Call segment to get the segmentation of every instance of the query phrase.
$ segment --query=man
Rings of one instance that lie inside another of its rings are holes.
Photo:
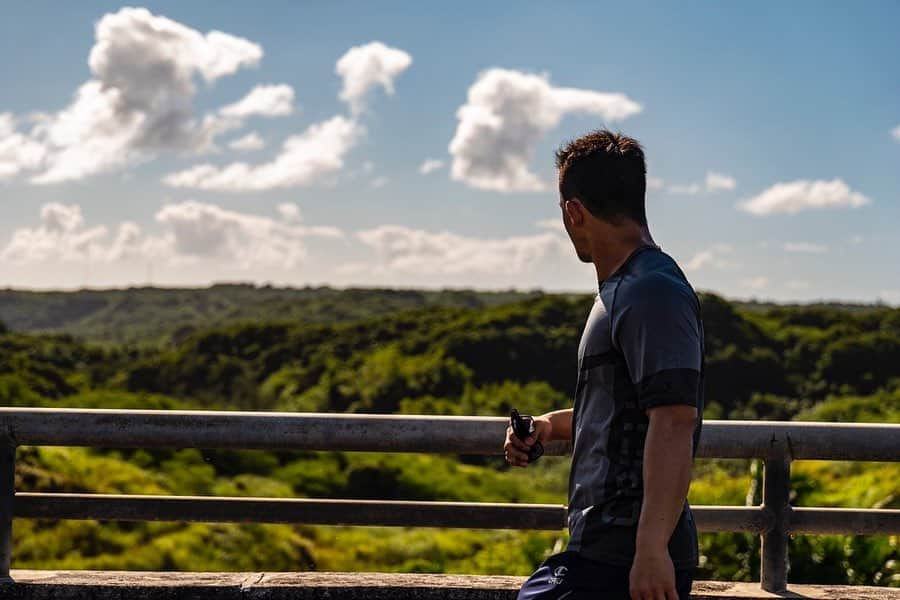
[[[548,557],[521,588],[518,600],[578,600],[582,599],[683,600],[689,596],[698,555],[696,528],[686,498],[702,420],[703,398],[703,332],[698,298],[676,262],[655,244],[648,229],[645,208],[646,169],[643,150],[635,139],[601,129],[571,142],[556,153],[560,201],[563,222],[579,259],[595,265],[599,288],[578,347],[578,374],[573,408],[535,416],[535,434],[522,441],[509,429],[504,447],[507,462],[515,466],[527,466],[527,449],[536,441],[573,440],[568,509],[569,542],[565,551]]]

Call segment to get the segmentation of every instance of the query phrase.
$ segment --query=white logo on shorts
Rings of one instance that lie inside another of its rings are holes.
[[[567,573],[567,567],[563,566],[558,566],[553,572],[553,576],[549,577],[549,582],[554,585],[562,583],[563,579]]]

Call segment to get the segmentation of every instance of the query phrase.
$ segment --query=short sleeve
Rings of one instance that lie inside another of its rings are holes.
[[[702,361],[702,329],[696,297],[688,284],[674,277],[660,273],[651,273],[629,283],[623,283],[615,302],[612,325],[613,341],[625,359],[632,382],[636,388],[639,408],[646,409],[661,405],[682,404],[698,406]]]

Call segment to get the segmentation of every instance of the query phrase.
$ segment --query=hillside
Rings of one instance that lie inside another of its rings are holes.
[[[215,285],[203,288],[158,288],[152,287],[64,292],[0,289],[0,320],[14,331],[37,333],[66,333],[90,341],[152,345],[183,337],[196,330],[242,321],[282,319],[306,322],[333,322],[360,319],[410,309],[436,306],[477,307],[494,305],[535,295],[527,292],[479,292],[467,290],[444,290],[438,291],[375,289],[337,289],[325,287],[283,288],[237,283]]]
[[[157,344],[120,344],[109,331],[76,337],[63,325],[70,321],[90,332],[91,318],[57,321],[53,335],[17,332],[25,317],[0,337],[0,405],[228,409],[386,413],[507,415],[511,405],[533,414],[571,405],[577,342],[592,299],[588,295],[477,296],[462,292],[308,291],[293,297],[239,287],[217,294],[235,299],[229,309],[200,309],[171,302],[203,291],[148,292],[155,300],[141,299],[130,318],[124,300],[111,312],[136,331],[163,327],[140,322],[148,314],[216,315],[217,325],[190,322],[191,329],[157,336]],[[528,574],[566,533],[230,524],[131,523],[20,520],[14,529],[14,565],[21,568],[232,570],[378,570]],[[566,502],[567,459],[549,457],[526,472],[509,468],[496,458],[356,453],[183,450],[124,450],[20,447],[18,490],[530,502]],[[900,414],[900,310],[879,307],[859,311],[827,306],[743,308],[711,294],[701,295],[707,339],[707,418],[758,418],[897,422]],[[900,585],[900,551],[895,537],[800,536],[793,540],[791,581]],[[796,504],[899,508],[900,465],[799,462],[793,471]],[[743,504],[758,498],[758,462],[706,460],[697,463],[690,501],[700,504]],[[742,534],[702,535],[703,577],[747,580],[758,577],[758,538]],[[308,312],[288,312],[284,306],[295,301],[308,306]],[[74,301],[61,294],[49,296],[58,308]],[[48,308],[41,319],[49,330],[53,311]],[[11,302],[18,314],[28,315],[29,307]],[[271,315],[263,298],[282,308]]]

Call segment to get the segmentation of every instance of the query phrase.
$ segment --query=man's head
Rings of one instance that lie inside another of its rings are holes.
[[[637,141],[624,135],[606,130],[597,130],[570,142],[556,152],[560,201],[563,210],[565,226],[581,261],[591,262],[593,253],[600,241],[596,238],[624,229],[646,228],[647,224],[645,209],[646,169],[643,149]]]

